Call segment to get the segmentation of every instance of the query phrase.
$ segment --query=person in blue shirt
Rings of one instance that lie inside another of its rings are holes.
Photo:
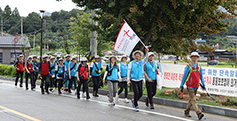
[[[68,90],[70,94],[71,92],[72,85],[74,85],[74,89],[77,89],[76,81],[77,77],[76,72],[77,72],[77,68],[76,57],[72,57],[72,59],[70,63],[68,64],[70,65],[69,72],[69,83]]]
[[[65,66],[63,64],[63,60],[61,57],[58,61],[58,65],[56,67],[55,71],[56,75],[56,79],[58,83],[58,93],[60,96],[61,92],[61,88],[63,87],[63,83],[64,79],[63,81],[65,70]]]
[[[150,49],[146,48],[146,56],[143,60],[141,59],[143,55],[144,55],[142,51],[138,50],[134,51],[132,55],[135,60],[131,61],[128,66],[127,83],[129,87],[130,83],[130,79],[133,88],[134,96],[132,100],[131,98],[132,105],[135,109],[136,112],[139,112],[138,102],[141,97],[142,97],[143,93],[143,83],[142,83],[144,75],[144,65],[147,60],[148,56],[147,58],[148,54],[147,53],[149,50]]]
[[[118,87],[118,81],[122,81],[120,74],[119,68],[117,64],[116,63],[116,58],[115,56],[111,56],[109,60],[111,62],[107,65],[106,70],[104,74],[103,80],[103,84],[105,84],[105,80],[107,76],[107,80],[109,95],[109,101],[113,107],[115,104],[115,103],[113,99],[113,97],[115,97],[117,93]]]
[[[154,109],[153,98],[153,96],[155,96],[157,88],[157,72],[159,72],[159,68],[158,70],[157,65],[155,61],[154,60],[154,54],[153,52],[149,52],[148,55],[148,61],[145,63],[144,68],[144,72],[146,83],[147,94],[148,96],[146,99],[146,105],[148,108],[150,103],[150,109]]]
[[[69,77],[69,72],[70,64],[69,63],[71,62],[70,57],[71,57],[68,53],[65,57],[66,59],[64,63],[65,68],[66,72],[66,76],[65,85],[65,89],[63,90],[68,91],[68,89],[69,79],[72,79],[70,78]]]
[[[124,89],[125,91],[125,96],[124,103],[129,103],[129,100],[127,98],[128,92],[127,77],[128,65],[127,61],[128,57],[125,55],[123,55],[121,59],[121,63],[118,64],[118,65],[121,75],[122,80],[120,82],[119,80],[118,86],[120,87],[120,91],[119,89],[117,96],[116,94],[116,98],[115,98],[118,103],[119,94],[120,95],[123,91]]]
[[[192,105],[200,121],[204,116],[204,115],[201,111],[197,104],[196,100],[195,96],[196,97],[197,90],[200,84],[200,79],[204,87],[204,89],[206,89],[201,66],[198,65],[198,60],[200,56],[197,52],[192,52],[190,57],[192,62],[185,67],[185,69],[184,73],[180,87],[180,88],[182,91],[184,87],[183,86],[185,82],[186,82],[188,93],[190,98],[186,109],[184,112],[185,116],[190,117],[192,116],[189,113],[191,109]]]
[[[90,73],[92,77],[93,83],[93,96],[95,97],[99,97],[98,93],[98,89],[100,84],[100,79],[102,68],[102,63],[100,62],[100,58],[99,56],[95,56],[95,60],[92,64],[91,62],[90,71]]]
[[[37,56],[33,56],[33,62],[34,74],[33,78],[34,82],[35,85],[38,75],[39,71],[38,65],[39,67],[39,62],[37,60]],[[36,85],[35,86],[34,84],[33,89],[35,89]]]
[[[53,56],[51,56],[50,61],[50,67],[49,71],[50,77],[50,91],[52,91],[54,90],[52,89],[57,87],[57,83],[55,73],[56,64],[55,61],[55,57]]]

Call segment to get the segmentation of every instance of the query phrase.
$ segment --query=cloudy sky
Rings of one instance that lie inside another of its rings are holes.
[[[21,16],[26,16],[30,13],[32,12],[36,12],[39,13],[39,10],[46,10],[47,12],[51,12],[63,10],[69,11],[74,8],[80,9],[76,6],[76,4],[71,1],[73,0],[63,0],[59,2],[58,2],[55,0],[0,0],[0,6],[3,11],[6,5],[9,5],[13,11],[15,7],[17,7]]]

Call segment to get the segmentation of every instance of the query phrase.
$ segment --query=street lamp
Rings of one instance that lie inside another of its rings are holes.
[[[41,16],[41,40],[40,53],[40,61],[42,61],[42,48],[43,34],[43,22],[44,14],[45,10],[40,10]]]

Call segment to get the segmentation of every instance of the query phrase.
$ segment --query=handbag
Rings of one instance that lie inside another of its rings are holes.
[[[114,65],[112,69],[108,71],[107,76],[111,76],[112,74],[112,72],[114,68]],[[107,68],[110,68],[108,66],[107,64]]]

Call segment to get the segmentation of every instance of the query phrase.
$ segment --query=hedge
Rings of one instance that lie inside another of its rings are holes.
[[[10,65],[6,65],[0,64],[0,75],[4,75],[12,77],[16,77],[16,70],[14,66]]]

